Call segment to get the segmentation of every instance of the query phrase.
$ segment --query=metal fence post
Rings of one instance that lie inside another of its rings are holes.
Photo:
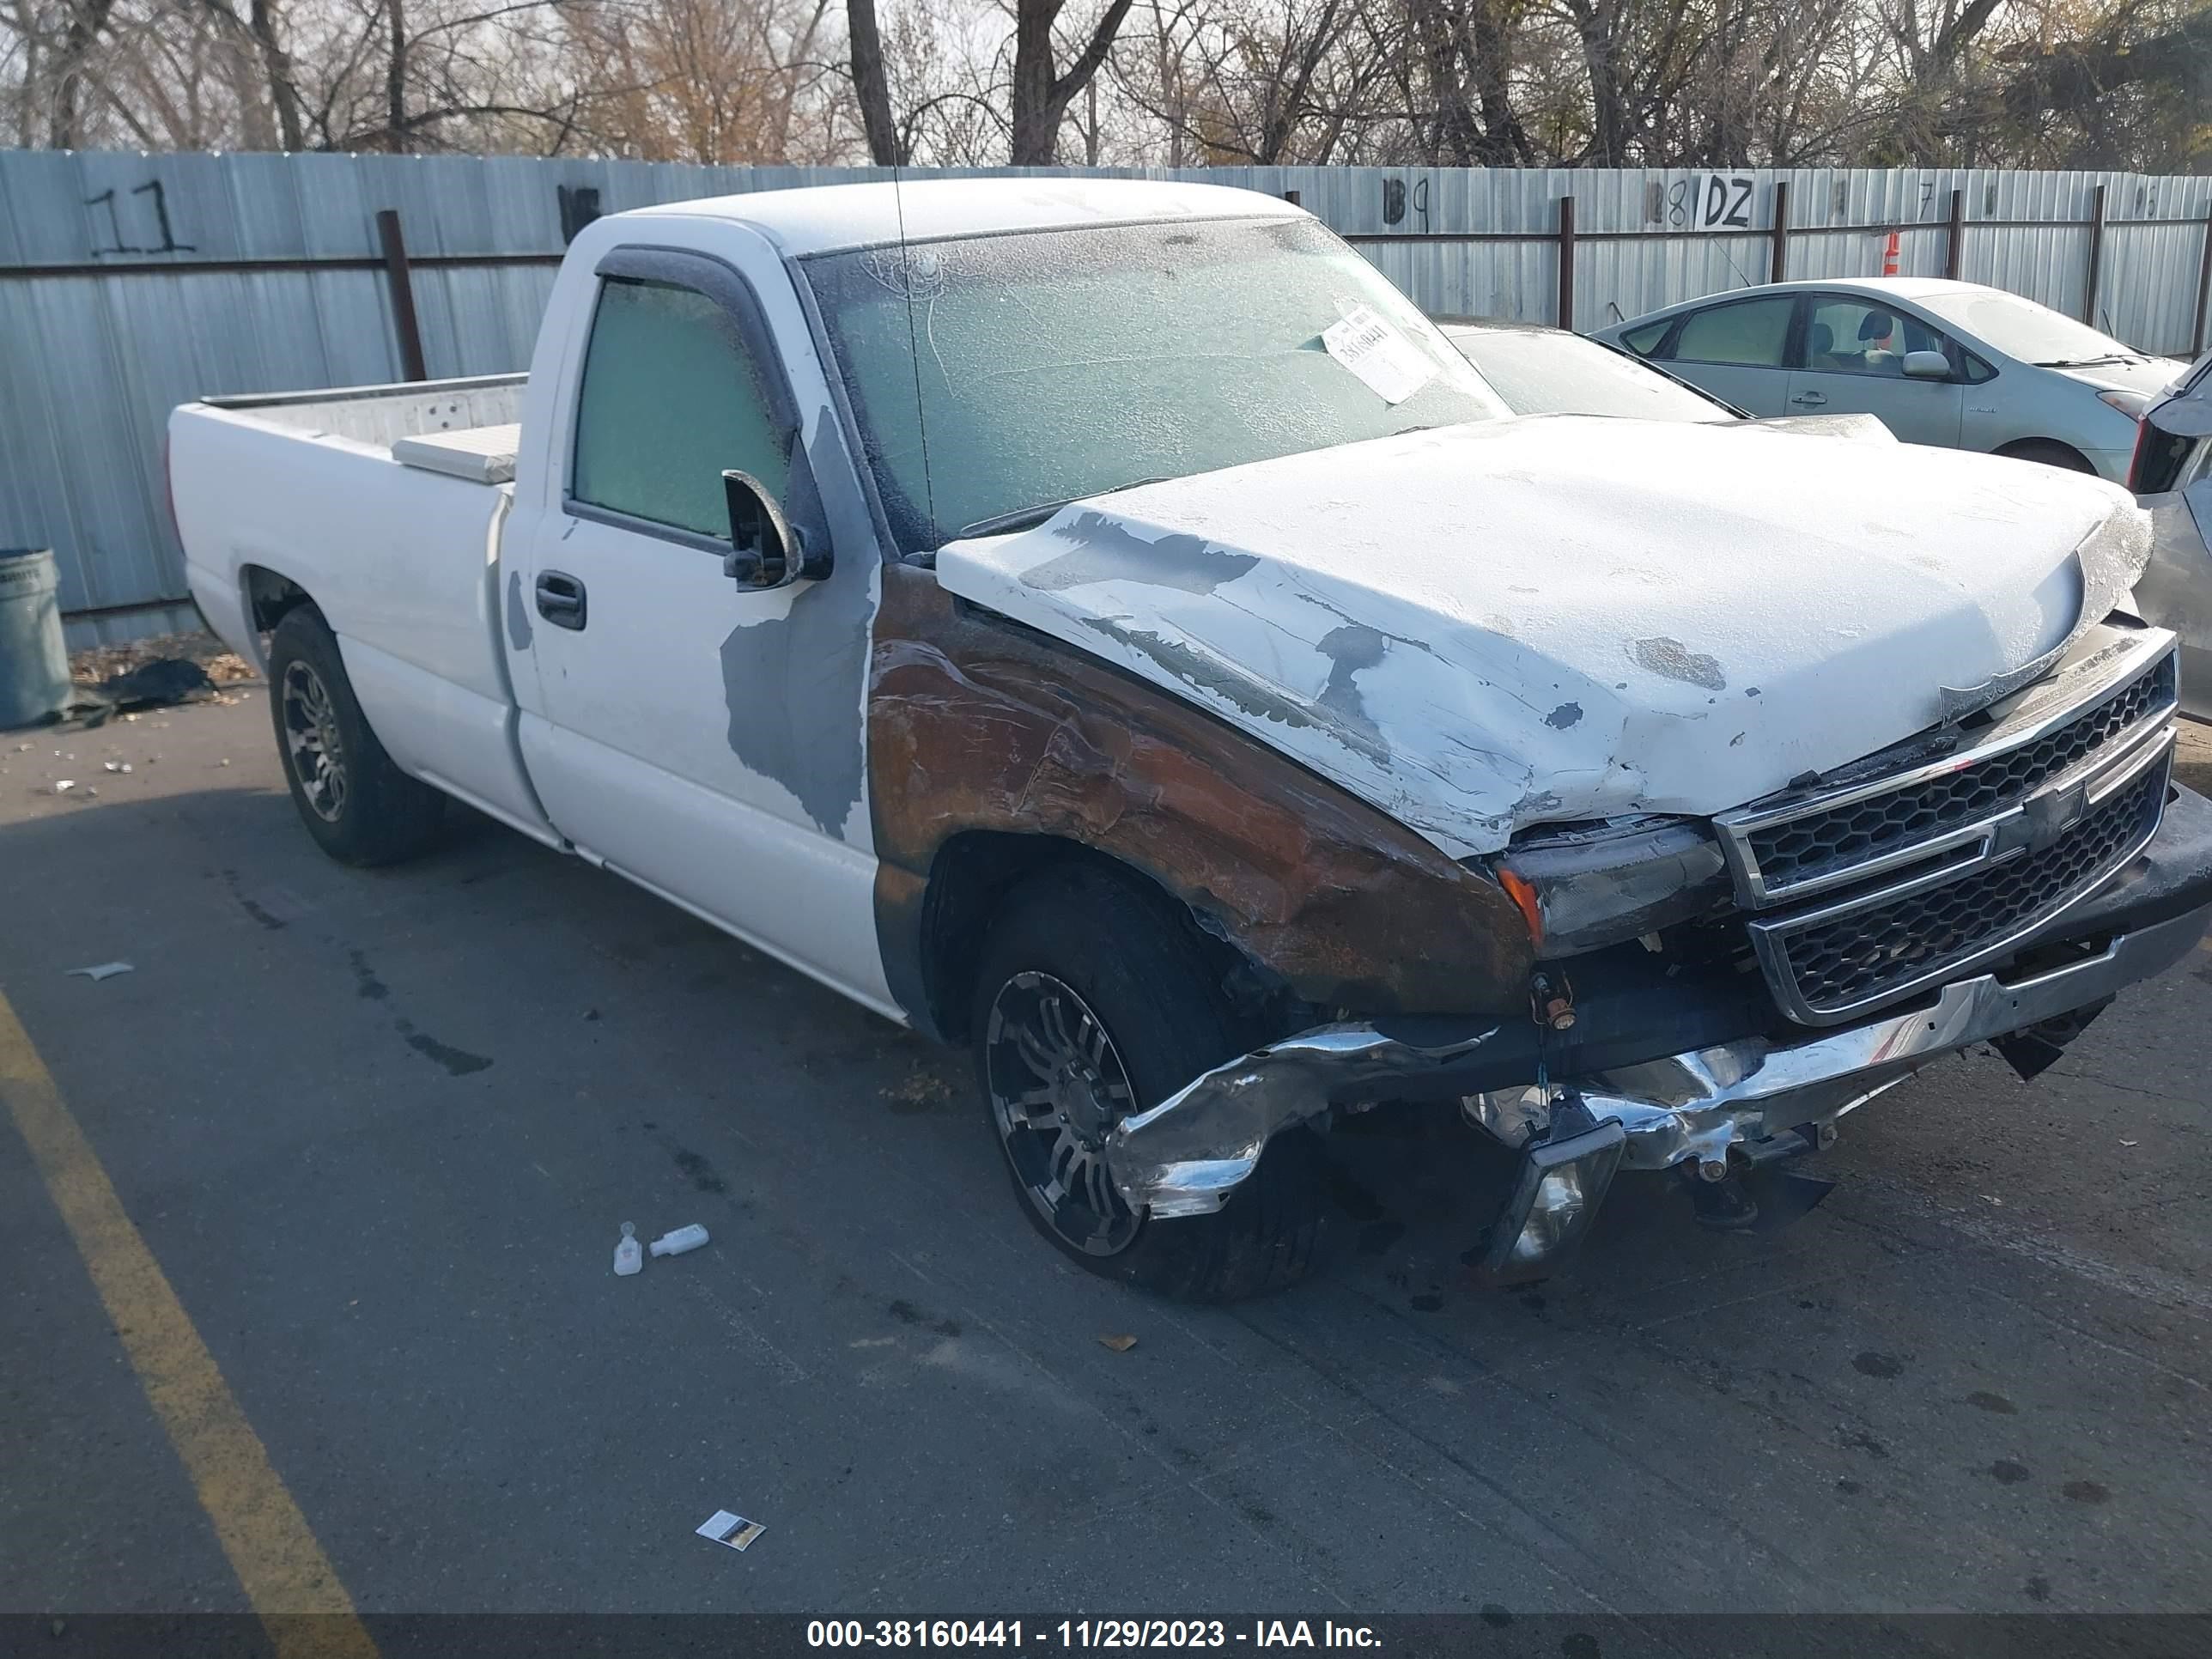
[[[1787,180],[1777,180],[1773,187],[1770,283],[1779,283],[1786,280],[1787,255],[1790,223],[1790,185]]]
[[[402,365],[403,380],[421,382],[428,379],[408,256],[398,210],[388,209],[378,211],[376,218]]]
[[[2094,328],[2096,325],[2096,313],[2100,276],[2106,213],[2106,185],[2100,183],[2095,187],[2089,227],[2089,242],[2085,301],[2081,320]]]
[[[1945,270],[1946,278],[1954,281],[1960,279],[1961,272],[1965,223],[1965,200],[1963,189],[1955,188],[1951,191]]]
[[[1559,198],[1558,242],[1559,277],[1557,317],[1559,328],[1571,330],[1574,326],[1576,233],[1574,198],[1571,194]]]
[[[2203,242],[2192,332],[2191,357],[2200,355],[2205,349],[2208,301],[2212,301],[2212,209],[2208,209],[2203,234]]]

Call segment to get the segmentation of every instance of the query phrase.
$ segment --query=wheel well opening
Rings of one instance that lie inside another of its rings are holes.
[[[1995,453],[2007,458],[2040,462],[2083,471],[2094,471],[2086,455],[2075,446],[2060,440],[2036,437],[2017,440],[2000,447]]]
[[[240,569],[250,622],[257,633],[265,635],[272,631],[285,615],[296,608],[314,603],[307,590],[283,575],[257,565],[246,565]]]
[[[958,1044],[969,1040],[971,1009],[982,950],[996,916],[1017,887],[1048,869],[1082,863],[1107,874],[1128,894],[1128,902],[1146,907],[1185,938],[1218,973],[1232,1008],[1272,1024],[1284,994],[1280,984],[1203,921],[1191,907],[1145,872],[1106,853],[1056,836],[972,830],[951,836],[939,849],[929,873],[921,921],[926,989],[933,1021],[946,1040]]]

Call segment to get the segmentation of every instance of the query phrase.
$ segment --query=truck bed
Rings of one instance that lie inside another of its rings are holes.
[[[291,428],[307,434],[339,437],[368,446],[395,449],[406,439],[518,425],[527,375],[516,374],[208,398],[200,406],[247,415],[257,422]]]
[[[252,603],[259,571],[279,573],[310,592],[337,638],[353,685],[380,738],[401,766],[533,835],[549,834],[513,746],[514,710],[498,569],[499,531],[509,502],[525,375],[210,399],[177,409],[169,425],[171,489],[191,588],[211,626],[237,650],[262,659]]]

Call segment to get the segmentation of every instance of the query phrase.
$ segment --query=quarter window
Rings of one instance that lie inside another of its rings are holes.
[[[1778,368],[1786,367],[1786,352],[1794,301],[1787,296],[1726,304],[1693,313],[1683,321],[1674,354],[1674,360],[1692,362]]]
[[[693,533],[726,539],[728,528],[722,471],[744,470],[780,496],[787,481],[788,454],[763,389],[759,371],[733,320],[718,302],[689,288],[617,277],[604,283],[593,320],[579,395],[572,486],[576,501]]]

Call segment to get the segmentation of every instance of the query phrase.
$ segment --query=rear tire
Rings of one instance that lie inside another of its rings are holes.
[[[1228,1302],[1284,1288],[1306,1277],[1315,1265],[1326,1199],[1325,1162],[1315,1133],[1302,1127],[1279,1133],[1223,1209],[1209,1216],[1163,1220],[1129,1212],[1097,1151],[1114,1121],[1160,1102],[1194,1077],[1250,1047],[1200,947],[1166,898],[1136,878],[1091,866],[1070,863],[1035,876],[1011,895],[983,949],[970,1027],[988,1121],[1005,1157],[1023,1213],[1062,1253],[1091,1272],[1186,1301]]]
[[[2046,440],[2027,440],[2002,447],[1995,453],[2000,455],[2082,473],[2091,473],[2094,470],[2085,456],[2065,443]]]
[[[286,613],[272,634],[268,672],[272,721],[293,801],[307,830],[327,854],[343,863],[365,867],[392,863],[419,854],[436,840],[443,816],[444,795],[400,770],[375,737],[352,690],[335,637],[314,607],[303,605]]]

